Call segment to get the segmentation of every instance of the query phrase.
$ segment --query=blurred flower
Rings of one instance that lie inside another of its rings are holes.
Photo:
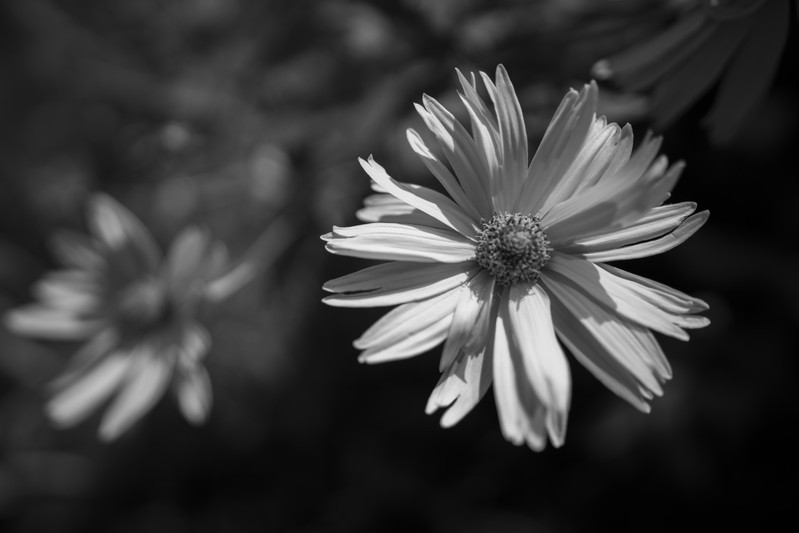
[[[719,85],[713,106],[704,120],[715,143],[727,142],[732,138],[766,94],[777,71],[781,54],[787,40],[790,20],[789,0],[690,0],[672,25],[649,40],[596,63],[593,68],[593,75],[600,79],[611,79],[628,91],[651,91],[651,114],[658,129],[666,126],[684,112],[718,81]]]
[[[493,115],[477,91],[476,78],[459,75],[463,91],[461,98],[471,118],[471,135],[445,108],[426,94],[417,110],[436,137],[454,172],[449,171],[412,128],[407,133],[409,144],[451,197],[421,186],[394,181],[372,158],[360,162],[381,193],[369,197],[357,216],[367,224],[337,228],[323,237],[331,253],[389,261],[327,282],[323,288],[334,293],[323,301],[337,307],[397,306],[366,331],[353,345],[363,350],[359,360],[372,363],[416,356],[444,341],[440,369],[443,373],[428,402],[427,413],[447,406],[441,425],[453,426],[477,404],[492,382],[503,435],[510,441],[538,450],[546,446],[546,434],[556,446],[564,442],[571,384],[570,369],[557,338],[606,386],[644,412],[649,412],[648,400],[662,393],[661,383],[672,376],[669,365],[650,329],[685,341],[686,329],[706,326],[708,320],[692,314],[708,309],[706,303],[658,283],[603,263],[660,254],[682,243],[708,219],[706,211],[692,216],[695,203],[664,204],[684,165],[669,166],[664,155],[656,159],[661,140],[648,136],[634,154],[632,131],[595,116],[598,92],[595,83],[565,95],[529,167],[525,127],[520,106],[505,69],[499,66],[495,82],[480,73],[494,107]]]
[[[77,352],[64,372],[53,382],[53,394],[45,409],[58,426],[72,426],[83,420],[110,398],[114,397],[101,421],[99,435],[104,440],[112,440],[125,431],[151,408],[171,385],[183,414],[191,423],[200,423],[206,418],[212,401],[210,379],[201,361],[211,345],[210,335],[198,321],[198,313],[205,302],[217,302],[231,294],[254,276],[256,264],[251,254],[235,268],[231,268],[224,245],[197,228],[186,229],[177,237],[164,258],[150,233],[135,216],[109,196],[97,193],[89,202],[89,236],[72,233],[57,234],[53,241],[53,251],[66,268],[48,273],[33,288],[38,301],[9,311],[4,317],[6,326],[16,334],[54,340],[88,340]]]

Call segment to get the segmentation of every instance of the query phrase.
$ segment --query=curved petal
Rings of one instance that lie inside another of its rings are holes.
[[[389,176],[383,167],[376,163],[370,155],[368,162],[359,158],[360,164],[373,180],[389,193],[438,220],[464,237],[471,238],[475,236],[476,230],[473,220],[460,206],[439,192],[414,184],[400,183]]]
[[[564,354],[556,338],[551,316],[549,296],[539,286],[528,283],[514,285],[509,289],[508,312],[510,332],[520,353],[518,372],[523,371],[537,396],[547,409],[548,428],[553,442],[557,447],[563,443],[571,395],[571,377],[569,367]],[[550,427],[550,421],[555,422]]]
[[[212,390],[210,378],[206,369],[201,365],[191,365],[178,372],[175,384],[178,403],[182,413],[189,422],[196,425],[205,421],[212,405]]]
[[[364,206],[356,212],[356,218],[363,222],[377,222],[434,227],[440,229],[449,229],[449,227],[418,209],[387,193],[369,195],[364,200]]]
[[[426,299],[452,289],[467,282],[480,268],[472,262],[456,264],[437,263],[427,264],[418,264],[399,262],[394,262],[374,266],[330,281],[324,286],[325,290],[344,293],[326,297],[322,301],[329,305],[341,307],[371,307],[395,305]]]
[[[139,347],[139,352],[131,355],[134,360],[122,390],[112,403],[101,420],[99,431],[100,438],[104,441],[114,440],[128,429],[154,406],[161,398],[168,385],[173,369],[173,358],[165,357],[161,354],[153,353],[149,347]]]
[[[702,227],[709,217],[709,211],[704,211],[689,217],[675,230],[657,239],[619,248],[592,252],[581,253],[582,257],[593,262],[607,262],[640,258],[660,254],[672,249],[683,243]]]
[[[98,244],[93,238],[74,232],[66,230],[60,230],[54,234],[49,243],[52,250],[56,258],[65,266],[70,268],[88,271],[97,271],[105,264],[105,260],[103,256],[97,249]]]
[[[443,371],[450,366],[460,352],[472,353],[483,347],[489,335],[491,308],[493,300],[494,280],[488,273],[482,271],[477,274],[466,284],[461,292],[461,297],[454,311],[453,318],[442,353],[438,370]]]
[[[62,340],[83,340],[93,335],[106,324],[103,319],[87,319],[74,315],[68,310],[56,309],[36,303],[32,303],[7,311],[3,316],[3,322],[6,328],[18,335],[43,339]]]
[[[450,325],[452,315],[448,314],[435,322],[405,337],[393,344],[377,346],[363,351],[358,358],[359,362],[372,363],[377,363],[407,358],[421,354],[441,343],[445,338]]]
[[[321,237],[327,242],[326,249],[332,253],[368,259],[421,262],[461,263],[474,257],[474,243],[461,235],[450,230],[440,230],[436,228],[388,223],[369,223],[361,225],[348,227],[334,227],[332,232]]]
[[[111,197],[102,193],[96,193],[90,200],[88,208],[88,223],[91,233],[101,242],[111,250],[129,255],[131,259],[135,261],[138,269],[147,272],[152,272],[157,268],[161,258],[161,253],[151,233],[131,212]]]

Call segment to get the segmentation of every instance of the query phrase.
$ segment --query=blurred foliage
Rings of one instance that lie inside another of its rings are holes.
[[[163,245],[189,222],[207,226],[235,252],[244,250],[272,220],[284,213],[291,221],[290,245],[250,288],[223,306],[209,325],[215,341],[208,363],[216,394],[211,420],[201,429],[186,425],[169,397],[116,444],[98,444],[94,419],[70,431],[53,430],[41,412],[46,383],[61,367],[75,346],[22,340],[0,329],[0,529],[11,532],[366,531],[494,532],[673,529],[696,517],[746,530],[786,516],[796,499],[797,467],[790,429],[796,421],[797,328],[799,321],[797,177],[797,32],[794,26],[774,91],[748,129],[727,149],[710,148],[697,122],[707,101],[666,132],[665,153],[689,164],[673,200],[692,200],[713,213],[709,224],[685,245],[657,259],[638,261],[633,270],[709,300],[712,325],[687,344],[663,340],[676,375],[648,417],[630,409],[573,363],[575,387],[569,434],[565,448],[537,454],[503,441],[490,395],[457,427],[444,431],[422,411],[437,378],[437,357],[431,355],[384,366],[358,366],[352,342],[382,311],[328,309],[319,303],[323,281],[368,263],[326,256],[318,237],[333,224],[349,224],[369,185],[355,158],[373,153],[399,179],[429,184],[430,178],[405,144],[405,127],[423,128],[411,105],[427,92],[456,109],[454,68],[491,71],[504,62],[519,93],[532,144],[537,143],[566,88],[584,83],[593,62],[667,23],[671,3],[652,0],[397,0],[392,2],[285,0],[156,0],[124,1],[7,0],[0,8],[0,311],[29,300],[29,285],[54,263],[46,242],[54,228],[82,228],[85,198],[94,190],[108,191],[142,218]],[[644,131],[645,100],[603,88],[602,108],[610,120],[633,122],[639,137]]]

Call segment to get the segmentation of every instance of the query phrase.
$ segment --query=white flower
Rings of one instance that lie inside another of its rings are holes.
[[[732,138],[766,94],[776,74],[782,52],[787,40],[790,22],[790,5],[788,0],[691,0],[673,24],[646,41],[595,64],[593,70],[595,76],[602,79],[611,79],[628,91],[651,91],[651,114],[658,128],[665,127],[683,113],[719,81],[719,85],[713,105],[705,119],[713,141],[721,144]]]
[[[597,90],[595,83],[565,96],[530,164],[522,111],[505,69],[499,66],[495,84],[485,73],[480,74],[493,104],[493,114],[478,94],[476,80],[459,74],[463,100],[471,120],[471,134],[435,100],[425,95],[418,111],[450,163],[452,172],[411,128],[407,132],[409,144],[450,196],[426,188],[393,180],[372,158],[360,163],[382,193],[369,197],[358,214],[364,225],[335,228],[323,238],[331,253],[388,261],[325,283],[327,305],[346,307],[396,306],[353,343],[362,353],[359,360],[372,363],[412,357],[445,342],[439,368],[443,374],[429,399],[427,413],[446,407],[441,425],[455,425],[477,404],[492,383],[503,434],[511,442],[542,450],[547,436],[556,446],[564,442],[571,392],[570,370],[561,345],[611,390],[645,413],[650,399],[662,393],[661,383],[671,377],[670,367],[652,331],[687,340],[686,329],[706,326],[708,320],[693,314],[708,309],[704,302],[655,282],[603,263],[655,255],[681,244],[707,220],[707,212],[695,214],[695,203],[663,205],[684,167],[657,156],[660,140],[648,136],[632,154],[632,131],[595,116]]]
[[[183,414],[191,423],[200,423],[206,418],[212,401],[210,380],[202,361],[212,342],[208,333],[196,318],[203,303],[217,301],[229,295],[252,277],[251,265],[245,263],[231,270],[224,246],[196,228],[186,229],[174,240],[165,259],[150,233],[134,215],[110,197],[97,193],[90,201],[88,219],[90,236],[64,232],[53,239],[54,253],[67,269],[49,272],[33,288],[38,301],[10,311],[4,317],[6,326],[17,334],[52,340],[88,340],[76,353],[65,371],[53,384],[53,394],[45,409],[55,424],[63,427],[75,425],[112,399],[100,423],[99,434],[104,441],[116,438],[153,407],[171,385]]]

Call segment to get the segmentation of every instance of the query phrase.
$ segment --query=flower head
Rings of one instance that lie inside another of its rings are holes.
[[[409,144],[449,195],[392,179],[372,158],[361,163],[379,193],[369,197],[357,215],[366,224],[335,228],[323,238],[331,253],[388,261],[325,283],[328,305],[346,307],[396,306],[355,341],[364,362],[380,362],[416,356],[443,342],[440,379],[428,401],[427,413],[446,407],[441,423],[448,427],[458,422],[476,405],[492,383],[502,430],[507,440],[541,450],[548,439],[559,446],[564,440],[571,393],[570,369],[561,345],[611,390],[646,413],[649,400],[662,393],[661,384],[671,376],[670,367],[652,331],[687,340],[686,329],[702,327],[709,322],[695,313],[708,309],[704,302],[658,283],[604,263],[661,254],[683,242],[707,220],[707,212],[695,214],[695,203],[663,204],[680,175],[682,164],[669,165],[664,156],[656,157],[661,140],[647,136],[634,153],[632,131],[596,117],[597,89],[594,83],[565,96],[530,163],[527,154],[527,141],[521,108],[504,67],[499,66],[495,82],[481,72],[482,81],[493,104],[493,113],[479,94],[475,77],[460,76],[463,102],[470,117],[471,132],[435,100],[425,95],[418,110],[453,169],[445,165],[414,130],[408,130]]]
[[[781,54],[787,40],[790,20],[790,0],[691,0],[672,25],[651,39],[594,64],[593,73],[599,79],[611,79],[628,91],[651,91],[651,114],[658,128],[666,126],[683,113],[719,81],[719,86],[713,105],[705,119],[714,142],[723,143],[732,138],[766,94],[777,71]]]
[[[58,426],[70,426],[78,423],[113,397],[102,419],[99,432],[104,441],[114,439],[127,429],[156,403],[170,386],[176,394],[182,412],[190,422],[199,423],[205,419],[211,404],[210,379],[201,361],[212,343],[208,332],[197,320],[202,304],[228,296],[246,280],[240,268],[231,270],[224,245],[211,240],[207,234],[195,228],[186,229],[177,237],[164,258],[149,231],[135,216],[109,196],[97,193],[90,201],[88,219],[90,235],[67,233],[55,235],[53,251],[66,268],[48,273],[34,287],[36,302],[9,311],[4,317],[6,326],[18,334],[52,340],[88,340],[77,352],[64,372],[53,384],[53,394],[47,405],[47,413]]]

